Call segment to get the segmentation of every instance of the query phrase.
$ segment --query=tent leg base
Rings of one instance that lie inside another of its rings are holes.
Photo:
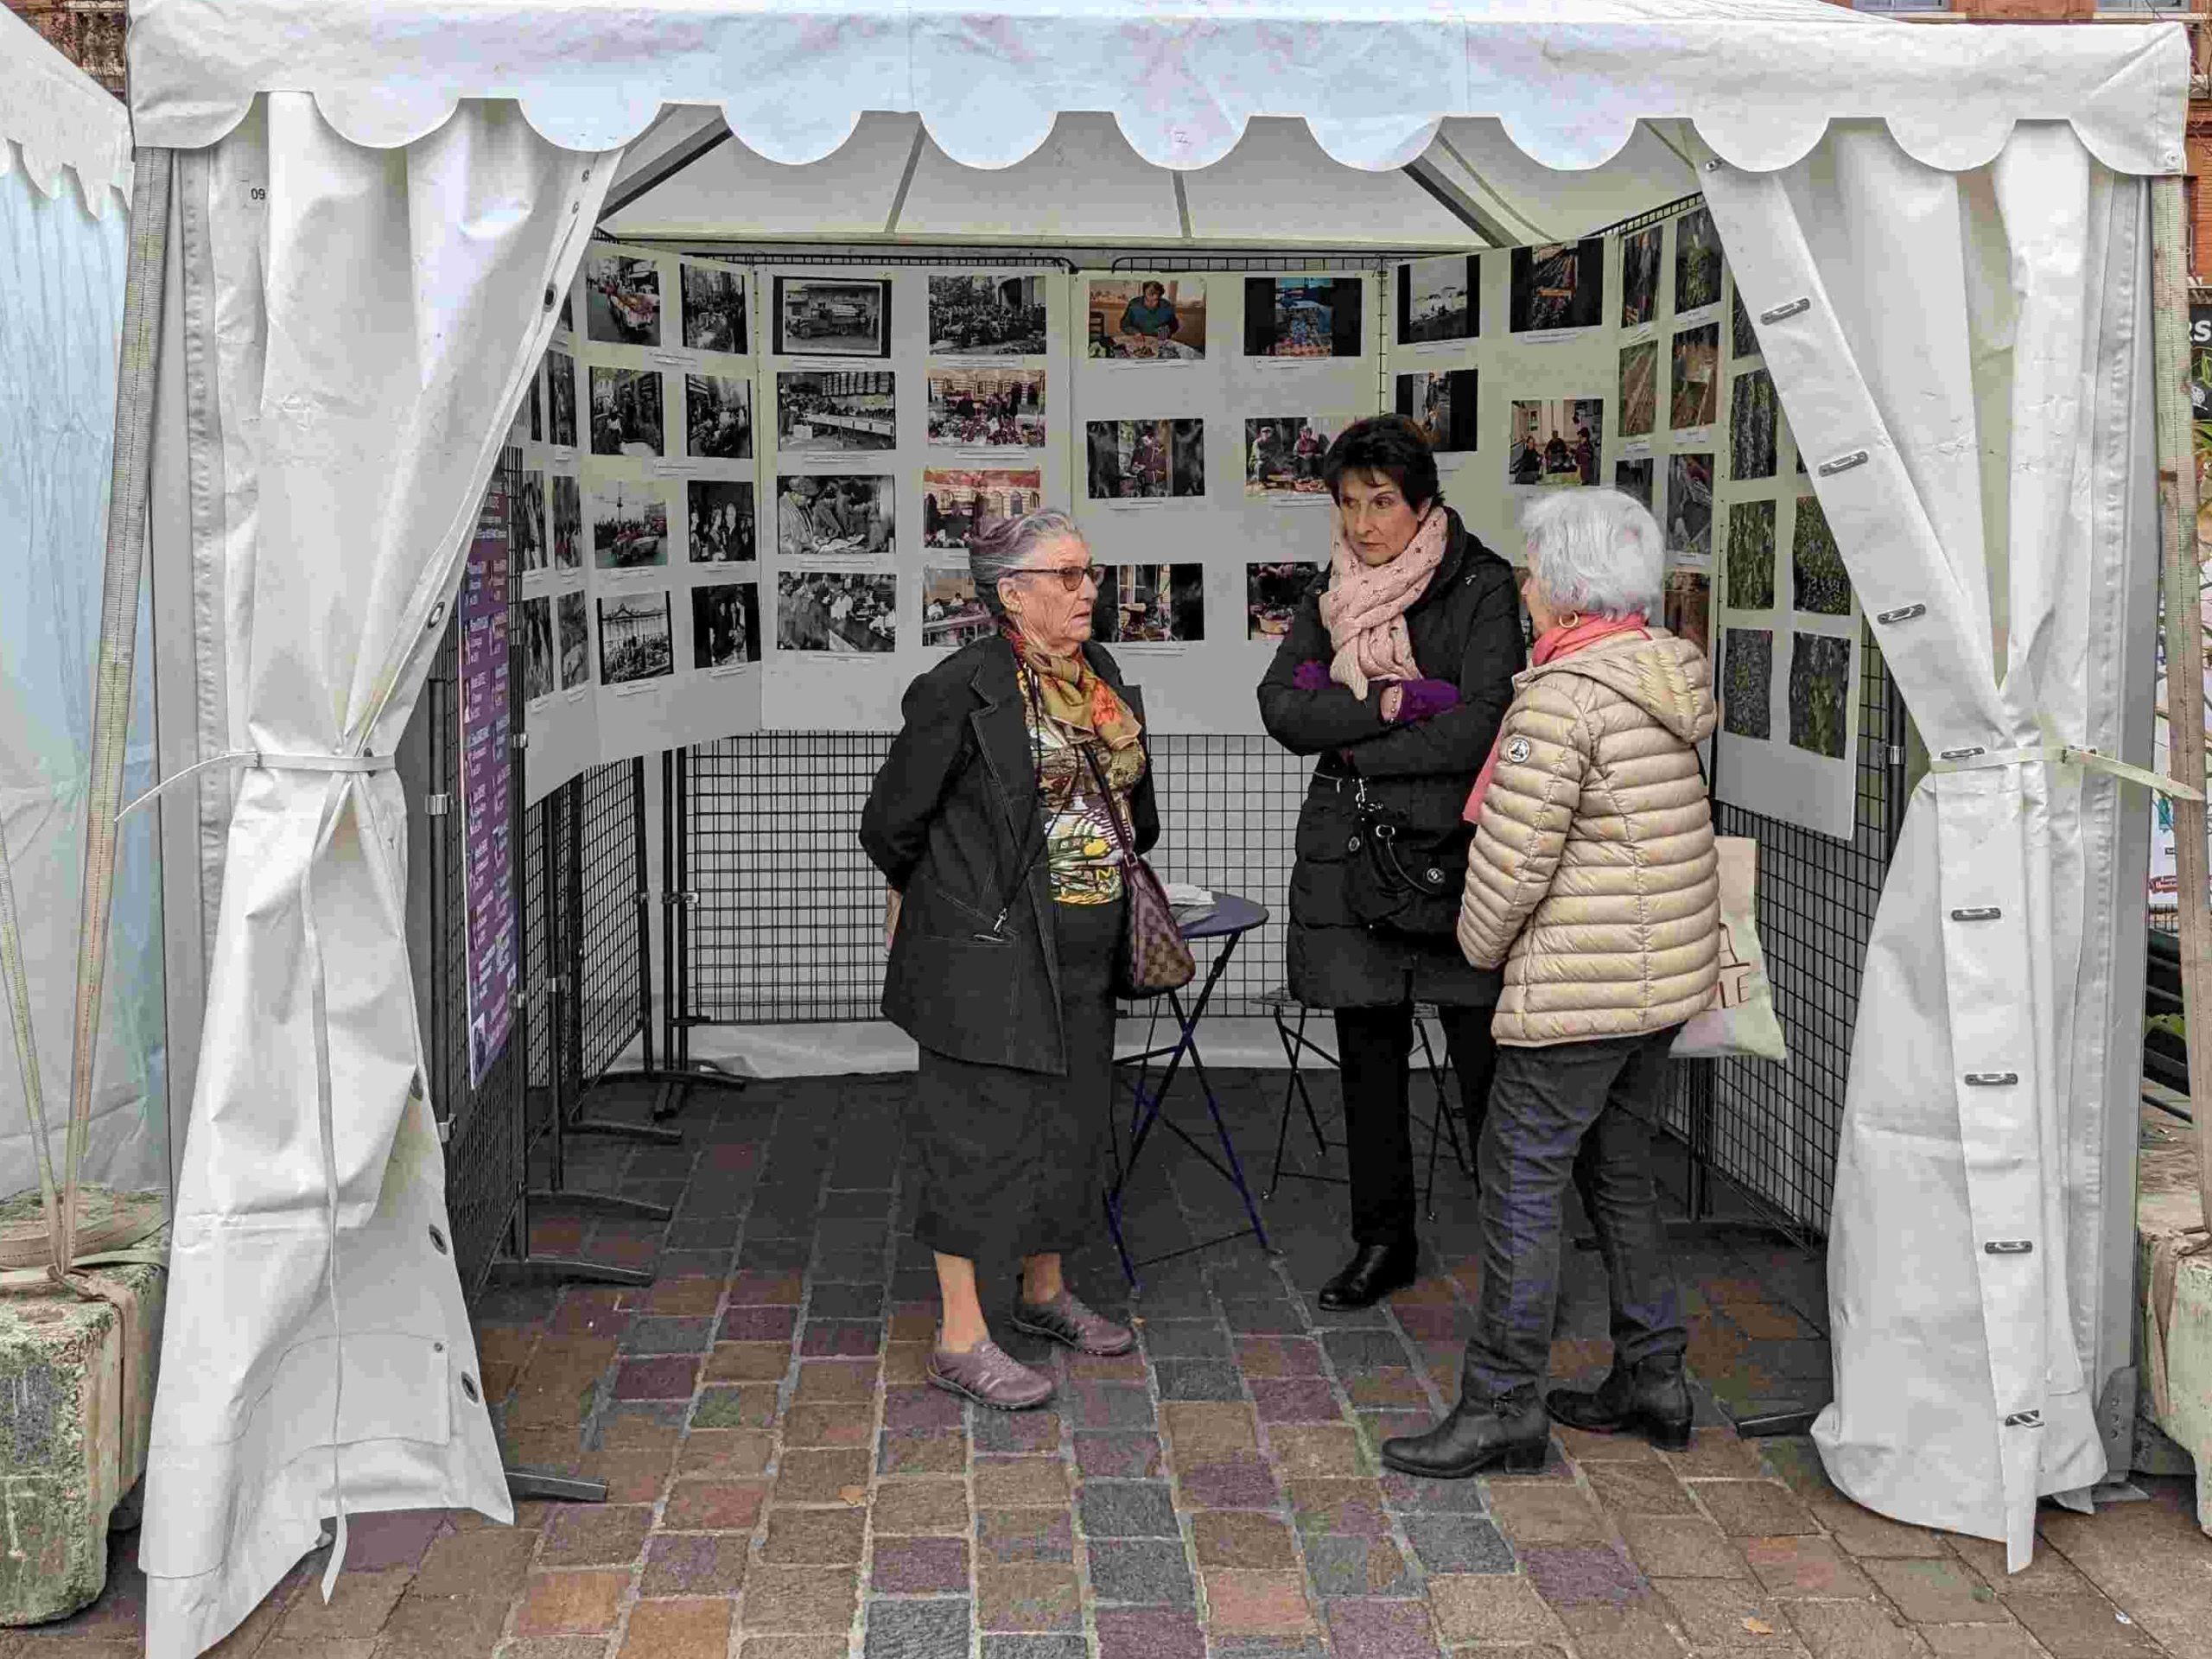
[[[631,1123],[608,1120],[578,1118],[569,1122],[564,1127],[567,1133],[580,1135],[594,1135],[634,1141],[650,1144],[679,1144],[682,1140],[681,1131],[646,1123]]]
[[[518,1500],[549,1500],[603,1504],[608,1493],[605,1482],[510,1466],[504,1471],[512,1498]]]
[[[695,1062],[686,1067],[658,1070],[636,1074],[659,1085],[652,1116],[657,1124],[674,1116],[687,1105],[691,1090],[702,1086],[741,1092],[747,1087],[747,1079],[725,1073],[710,1063]]]
[[[493,1262],[488,1273],[512,1284],[532,1285],[586,1283],[645,1287],[654,1282],[651,1271],[579,1259],[532,1255],[528,1257]]]
[[[1738,1439],[1787,1438],[1809,1434],[1821,1408],[1811,1408],[1766,1414],[1735,1420],[1733,1426]]]
[[[531,1190],[525,1198],[533,1205],[599,1215],[664,1222],[671,1218],[673,1211],[668,1206],[614,1195],[563,1189],[559,1190]]]

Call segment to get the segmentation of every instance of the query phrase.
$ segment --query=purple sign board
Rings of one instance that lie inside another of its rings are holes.
[[[487,493],[471,547],[460,598],[461,657],[461,799],[466,850],[470,1083],[474,1090],[508,1042],[517,972],[511,804],[513,780],[510,738],[509,604],[510,547],[506,501],[497,480]]]

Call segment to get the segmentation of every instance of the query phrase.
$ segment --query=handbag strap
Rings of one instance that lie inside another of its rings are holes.
[[[1092,748],[1086,743],[1079,746],[1100,791],[1101,800],[1123,861],[1125,870],[1135,868],[1139,861],[1130,836],[1122,825],[1117,801]]]

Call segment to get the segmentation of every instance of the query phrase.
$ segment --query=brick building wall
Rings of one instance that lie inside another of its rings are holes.
[[[70,59],[118,97],[124,95],[126,0],[0,0],[32,26]]]

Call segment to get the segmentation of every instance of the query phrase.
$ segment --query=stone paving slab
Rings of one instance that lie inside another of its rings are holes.
[[[2035,1566],[2007,1578],[1998,1546],[1900,1525],[1859,1509],[1829,1486],[1807,1441],[1741,1442],[1726,1427],[1715,1398],[1799,1399],[1826,1368],[1818,1264],[1792,1252],[1703,1247],[1682,1259],[1703,1426],[1686,1453],[1561,1430],[1542,1474],[1456,1483],[1417,1482],[1379,1470],[1378,1440],[1433,1420],[1456,1395],[1458,1356],[1479,1285],[1471,1190],[1443,1171],[1427,1278],[1369,1314],[1326,1315],[1311,1295],[1344,1249],[1342,1190],[1288,1183],[1267,1210],[1274,1256],[1245,1241],[1154,1268],[1133,1302],[1102,1240],[1070,1273],[1096,1306],[1138,1321],[1140,1354],[1084,1360],[1000,1330],[1007,1349],[1052,1372],[1060,1392],[1049,1408],[1017,1416],[976,1410],[922,1385],[935,1290],[900,1183],[898,1079],[767,1084],[685,1113],[681,1147],[584,1143],[570,1162],[602,1189],[654,1196],[677,1211],[666,1226],[548,1217],[540,1247],[652,1266],[650,1288],[490,1289],[475,1306],[481,1367],[511,1460],[606,1480],[606,1505],[518,1504],[513,1529],[443,1511],[353,1517],[347,1570],[325,1606],[313,1553],[216,1652],[225,1659],[1636,1659],[1763,1654],[1814,1659],[2090,1659],[2107,1655],[2212,1659],[2212,1545],[2193,1526],[2184,1482],[2142,1481],[2150,1497],[2086,1517],[2046,1510]],[[124,1659],[142,1651],[143,1585],[125,1535],[102,1600],[68,1622],[0,1636],[0,1659]],[[1170,1250],[1237,1225],[1235,1198],[1196,1162],[1162,1163],[1129,1214],[1141,1250]],[[1570,1251],[1554,1375],[1590,1379],[1606,1363],[1605,1288],[1594,1255]],[[1217,1077],[1248,1166],[1273,1147],[1268,1078]]]

